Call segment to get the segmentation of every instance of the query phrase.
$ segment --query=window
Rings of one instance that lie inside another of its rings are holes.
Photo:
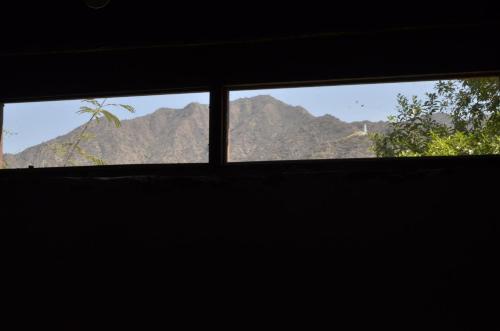
[[[270,89],[262,90],[239,90],[230,92],[228,154],[228,162],[357,158],[462,155],[485,154],[500,154],[500,83],[498,77],[454,80],[311,87]]]
[[[217,87],[210,98],[210,93],[191,93],[110,98],[20,103],[7,103],[3,111],[3,140],[0,144],[0,164],[1,168],[56,167],[131,164],[180,164],[203,163],[224,164],[226,150],[228,162],[373,158],[380,157],[397,157],[487,155],[500,154],[500,81],[498,77],[484,77],[452,80],[304,87],[240,90],[232,89],[229,94],[227,146],[225,132],[226,87]],[[210,149],[213,153],[209,162],[209,139],[213,139]],[[214,125],[209,129],[210,114]],[[212,101],[212,114],[209,110]]]
[[[209,111],[209,93],[193,93],[191,94],[158,95],[101,99],[55,101],[6,104],[4,108],[3,138],[4,142],[3,168],[49,167],[130,164],[169,163],[208,163]]]

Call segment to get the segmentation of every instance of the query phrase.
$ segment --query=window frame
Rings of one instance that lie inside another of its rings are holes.
[[[155,164],[135,164],[39,168],[1,169],[0,177],[7,175],[12,176],[40,175],[86,177],[155,176],[169,175],[180,176],[200,175],[226,172],[224,173],[263,171],[279,172],[288,171],[324,171],[354,169],[385,169],[394,165],[404,167],[422,163],[441,166],[458,161],[484,162],[490,160],[500,160],[500,155],[446,156],[420,157],[410,157],[335,159],[284,160],[260,161],[228,162],[229,96],[232,91],[267,89],[354,85],[365,84],[395,83],[428,81],[448,79],[459,79],[479,77],[500,76],[500,71],[486,71],[454,74],[396,76],[371,78],[356,78],[307,81],[270,82],[217,82],[208,86],[125,91],[117,93],[101,93],[90,96],[86,94],[73,94],[57,95],[33,98],[21,98],[0,100],[1,103],[56,101],[85,98],[126,97],[188,93],[209,93],[209,163]]]

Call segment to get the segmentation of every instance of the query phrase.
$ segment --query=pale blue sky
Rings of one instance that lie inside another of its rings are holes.
[[[289,104],[303,107],[316,116],[330,114],[348,122],[362,120],[378,121],[386,119],[388,115],[396,113],[396,94],[401,93],[407,95],[417,95],[421,96],[426,92],[430,92],[435,82],[415,82],[413,83],[392,83],[299,88],[252,90],[230,92],[231,101],[241,98],[259,95],[270,95]],[[80,100],[58,101],[5,104],[4,128],[13,134],[7,134],[4,138],[4,152],[9,153],[17,153],[28,147],[38,144],[64,134],[84,123],[87,116],[75,114],[82,104]],[[136,108],[136,113],[130,114],[119,109],[115,114],[122,119],[128,119],[146,115],[162,107],[173,108],[182,108],[191,102],[196,102],[204,104],[209,104],[209,93],[192,93],[188,94],[162,95],[134,97],[109,98],[108,102],[129,104]]]

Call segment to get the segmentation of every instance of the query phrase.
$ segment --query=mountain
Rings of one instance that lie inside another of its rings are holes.
[[[231,102],[229,137],[229,161],[248,161],[369,157],[374,155],[370,150],[370,141],[364,130],[365,124],[370,132],[379,132],[385,129],[387,123],[365,121],[348,123],[330,115],[316,117],[300,106],[291,106],[270,96],[258,96],[250,98],[244,98]],[[200,163],[208,161],[209,109],[207,105],[192,103],[181,109],[160,108],[151,114],[122,122],[122,126],[118,129],[106,121],[92,122],[88,130],[94,139],[80,144],[87,152],[102,159],[108,164],[169,163]],[[76,138],[83,128],[79,127],[66,134],[27,149],[17,154],[5,154],[5,160],[10,168],[22,168],[32,165],[40,167],[62,166],[64,161],[61,155],[56,152],[57,146]],[[75,164],[81,165],[91,164],[83,158],[75,158]]]
[[[362,134],[363,126],[367,124],[369,131],[380,131],[385,127],[383,123],[364,122],[346,123],[331,115],[316,117],[300,106],[291,106],[269,96],[255,96],[257,97],[240,99],[231,103],[229,137],[229,161],[248,161],[308,159],[341,158],[370,157],[374,155],[369,149],[371,144],[368,136]]]

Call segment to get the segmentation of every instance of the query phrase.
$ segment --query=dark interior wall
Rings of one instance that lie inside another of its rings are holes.
[[[33,169],[0,172],[1,236],[5,247],[4,272],[9,314],[20,329],[43,326],[55,329],[143,329],[160,324],[166,328],[175,324],[237,328],[302,326],[312,328],[319,324],[346,329],[373,328],[475,330],[495,326],[498,271],[495,264],[498,248],[497,188],[500,184],[498,156],[472,158],[345,161],[295,164],[163,167],[114,167],[55,170]],[[334,80],[424,78],[500,72],[499,55],[496,45],[499,30],[498,13],[490,1],[456,6],[434,5],[434,10],[416,10],[377,8],[345,15],[348,4],[335,11],[296,9],[282,13],[268,6],[226,15],[214,8],[190,15],[175,15],[181,7],[160,12],[157,7],[110,7],[103,12],[88,12],[66,0],[58,12],[34,7],[19,21],[15,15],[3,20],[5,37],[0,52],[0,100],[5,102],[74,96],[141,93],[171,89],[207,88],[215,85]],[[138,20],[126,25],[117,23],[130,16]],[[81,20],[98,24],[80,25]]]
[[[388,79],[397,80],[410,76],[426,78],[436,76],[456,76],[462,73],[498,73],[498,59],[500,55],[495,42],[499,29],[498,24],[484,27],[438,28],[427,28],[422,30],[366,32],[350,35],[326,36],[286,40],[238,42],[220,45],[206,45],[183,47],[161,47],[157,48],[69,54],[12,56],[4,57],[1,62],[2,75],[0,91],[3,101],[10,101],[56,97],[146,93],[179,88],[196,89],[202,88],[206,89],[215,84],[239,85],[244,84],[356,79]],[[478,45],[469,47],[463,45]]]
[[[28,11],[24,5],[3,12],[8,13],[0,23],[4,32],[0,52],[0,98],[6,101],[61,97],[137,93],[171,89],[207,87],[214,84],[240,84],[378,78],[400,79],[405,76],[443,75],[498,71],[499,52],[495,42],[498,38],[500,14],[493,1],[477,1],[466,6],[447,3],[419,2],[404,8],[391,3],[362,4],[337,4],[333,7],[325,4],[302,6],[289,4],[275,5],[255,3],[238,9],[233,5],[195,5],[189,2],[164,7],[158,1],[111,3],[108,8],[98,11],[85,8],[80,1],[55,1],[36,4]]]
[[[180,321],[184,326],[216,325],[220,327],[259,326],[339,327],[352,330],[377,325],[391,330],[433,328],[456,330],[485,329],[496,322],[498,232],[497,197],[499,158],[365,161],[364,165],[351,161],[341,162],[336,166],[291,166],[286,170],[270,167],[236,167],[224,172],[192,170],[198,175],[72,178],[28,175],[0,179],[3,195],[2,242],[7,243],[5,262],[10,298],[20,325],[50,325],[55,328],[72,321],[89,329],[168,327]]]

